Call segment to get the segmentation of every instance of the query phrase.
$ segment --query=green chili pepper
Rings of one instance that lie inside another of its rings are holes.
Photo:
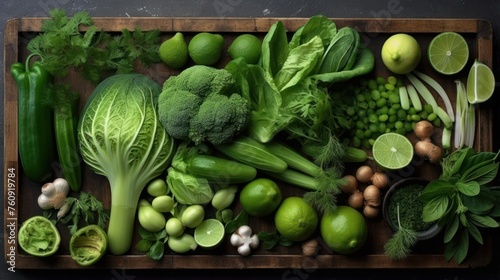
[[[27,59],[24,66],[21,62],[12,64],[10,71],[18,87],[18,146],[21,163],[24,173],[30,180],[40,183],[49,179],[52,175],[52,164],[55,160],[54,132],[51,107],[44,100],[43,91],[50,82],[52,76],[36,60],[30,68],[30,61],[33,56],[31,54]]]

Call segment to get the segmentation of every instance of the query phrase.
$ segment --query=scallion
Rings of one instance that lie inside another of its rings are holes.
[[[451,120],[454,121],[454,117],[453,108],[450,100],[446,92],[442,86],[432,78],[429,76],[423,73],[418,71],[414,71],[415,74],[422,80],[433,88],[439,95],[442,99],[445,105],[446,109],[447,112],[450,117]]]

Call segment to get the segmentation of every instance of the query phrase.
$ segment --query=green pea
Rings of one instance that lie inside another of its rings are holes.
[[[379,122],[386,122],[388,119],[389,118],[387,114],[381,114],[383,115],[379,115],[378,120],[379,118]]]
[[[395,88],[396,87],[392,84],[388,83],[384,85],[386,90],[391,91],[393,91]]]

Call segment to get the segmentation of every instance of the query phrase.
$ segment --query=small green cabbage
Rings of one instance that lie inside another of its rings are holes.
[[[141,74],[118,74],[108,78],[99,84],[85,104],[78,126],[78,137],[83,160],[98,174],[106,176],[109,180],[111,192],[111,212],[108,230],[109,248],[110,252],[117,255],[123,254],[129,250],[132,240],[135,215],[140,195],[146,184],[163,172],[170,163],[174,149],[174,140],[166,132],[158,120],[156,107],[161,88],[160,84]]]

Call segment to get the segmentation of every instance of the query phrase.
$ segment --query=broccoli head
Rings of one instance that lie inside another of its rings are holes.
[[[193,66],[182,71],[179,75],[171,77],[164,83],[158,102],[158,109],[159,119],[169,135],[177,139],[193,141],[196,145],[206,142],[216,145],[228,142],[246,127],[248,121],[249,109],[248,101],[237,93],[231,91],[233,87],[234,81],[231,74],[223,69],[217,69],[206,66]]]
[[[195,65],[184,70],[176,76],[169,77],[169,79],[163,84],[163,89],[171,88],[188,91],[201,97],[205,97],[210,94],[214,93],[225,94],[234,84],[233,76],[228,71],[207,66],[199,65]]]

